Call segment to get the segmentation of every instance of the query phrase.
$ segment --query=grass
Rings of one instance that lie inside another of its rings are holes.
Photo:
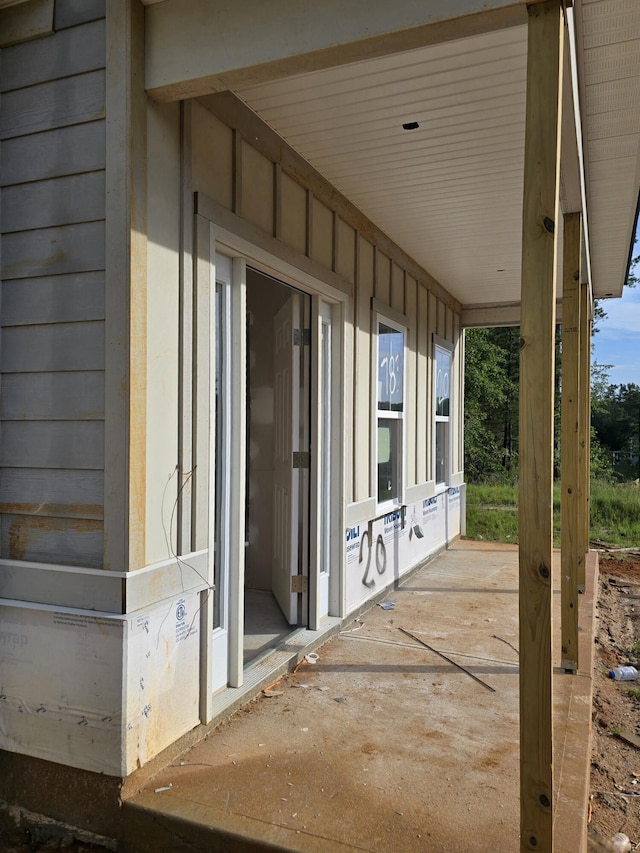
[[[467,537],[473,539],[517,543],[518,539],[518,484],[467,484],[466,501]]]
[[[634,484],[614,484],[594,480],[591,485],[591,521],[590,538],[617,547],[640,547],[640,489]],[[518,484],[497,485],[481,484],[468,484],[466,497],[467,513],[467,538],[512,543],[518,543]],[[556,484],[554,490],[554,546],[560,547],[560,485]]]
[[[633,483],[615,484],[593,481],[591,492],[591,538],[622,547],[640,547],[640,488]]]

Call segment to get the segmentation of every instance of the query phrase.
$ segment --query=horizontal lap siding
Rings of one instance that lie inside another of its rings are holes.
[[[103,565],[104,444],[105,88],[105,39],[104,0],[57,0],[54,35],[3,49],[0,85],[0,207],[2,302],[0,321],[0,557],[96,567]]]

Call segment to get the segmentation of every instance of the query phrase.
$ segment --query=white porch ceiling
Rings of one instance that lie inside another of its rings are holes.
[[[592,275],[595,296],[620,296],[626,271],[628,252],[634,224],[633,219],[640,186],[640,3],[636,0],[583,0],[576,10],[581,69],[581,86],[587,191],[592,249]]]
[[[337,188],[466,306],[519,302],[521,254],[521,218],[524,151],[527,27],[515,27],[240,89],[237,94]],[[621,294],[640,181],[640,6],[636,0],[596,0],[585,2],[578,20],[579,71],[581,86],[594,295]],[[418,121],[417,130],[404,130],[401,124]]]

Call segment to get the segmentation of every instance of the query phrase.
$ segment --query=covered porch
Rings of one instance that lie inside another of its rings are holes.
[[[513,851],[519,847],[518,795],[519,755],[518,555],[515,546],[461,541],[386,595],[396,604],[392,611],[374,605],[317,649],[317,664],[303,662],[312,647],[288,651],[301,666],[268,687],[257,699],[148,781],[143,791],[125,802],[123,817],[124,848],[131,853],[207,850],[377,851]],[[554,850],[560,853],[581,853],[586,850],[597,554],[588,555],[586,594],[580,597],[580,668],[577,674],[554,673]],[[559,621],[560,590],[556,581],[553,594],[556,625]],[[557,579],[560,559],[556,552],[554,574]]]
[[[195,98],[226,119],[239,140],[249,138],[274,164],[274,210],[284,175],[298,175],[298,160],[277,148],[272,131],[315,169],[318,179],[307,179],[308,214],[304,240],[306,255],[313,257],[314,199],[333,187],[362,213],[357,227],[377,229],[373,297],[407,304],[409,274],[394,278],[394,265],[383,266],[386,235],[407,255],[406,272],[448,293],[461,308],[461,326],[520,325],[521,331],[519,622],[520,849],[526,850],[566,849],[554,834],[561,808],[558,757],[563,735],[554,716],[560,697],[587,671],[579,620],[585,604],[589,493],[589,357],[593,299],[621,296],[636,219],[639,168],[640,16],[631,2],[523,2],[399,4],[357,4],[346,17],[340,4],[318,8],[281,2],[266,15],[254,4],[210,18],[206,3],[149,2],[146,17],[146,89],[158,101]],[[555,324],[563,319],[563,535],[559,605],[554,619],[551,525]],[[356,264],[354,372],[370,362],[369,341],[361,347],[357,328],[371,308],[368,294],[362,299]],[[353,505],[368,495],[370,459],[354,453]],[[333,270],[340,273],[340,225],[353,214],[349,204],[333,215],[334,242]],[[228,229],[242,217],[242,175],[236,180]],[[272,237],[282,235],[276,211]]]

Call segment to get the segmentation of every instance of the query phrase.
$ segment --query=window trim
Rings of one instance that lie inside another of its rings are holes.
[[[432,453],[432,475],[436,491],[442,491],[450,487],[453,475],[452,460],[452,431],[454,420],[453,414],[454,402],[452,393],[453,385],[454,345],[450,342],[433,333],[433,349],[432,353],[433,363],[433,397],[432,402],[433,406]],[[449,400],[449,415],[437,415],[437,353],[438,349],[449,354],[450,359]],[[438,480],[437,475],[436,436],[438,423],[443,423],[447,425],[446,434],[446,453],[444,462],[445,474],[445,480]]]
[[[406,481],[406,451],[407,391],[406,371],[408,340],[408,321],[405,315],[373,298],[372,303],[371,391],[371,473],[372,491],[376,507],[376,514],[380,515],[394,511],[404,504]],[[402,406],[402,411],[378,409],[378,372],[379,350],[379,329],[381,323],[403,334]],[[391,499],[380,501],[378,494],[378,426],[380,420],[394,420],[399,422],[400,426],[397,437],[397,464],[395,474],[396,479],[395,488],[396,495]]]

